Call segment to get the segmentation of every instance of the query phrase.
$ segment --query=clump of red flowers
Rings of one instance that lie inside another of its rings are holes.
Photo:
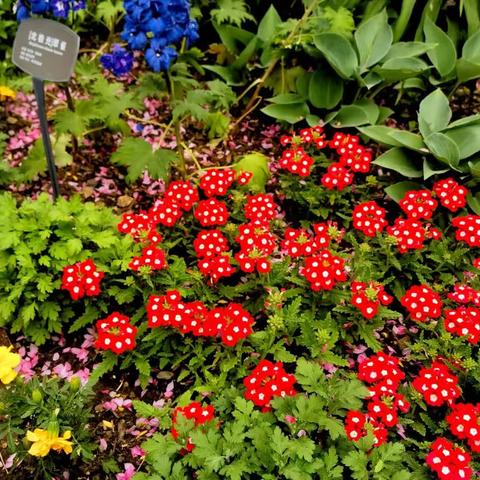
[[[201,177],[199,186],[207,197],[220,196],[224,196],[235,180],[235,171],[231,168],[218,168],[214,169],[210,169]]]
[[[96,321],[96,327],[98,336],[95,342],[95,347],[104,350],[110,350],[116,354],[120,354],[128,350],[133,350],[136,344],[135,339],[137,328],[130,324],[130,320],[128,316],[123,315],[118,312],[114,312],[107,317],[107,318]]]
[[[356,205],[352,214],[354,228],[363,232],[367,237],[374,237],[377,233],[382,231],[388,224],[388,223],[385,219],[386,212],[384,208],[380,207],[375,201],[369,201]]]
[[[458,386],[458,377],[451,372],[446,365],[438,361],[433,361],[431,368],[422,368],[417,376],[412,383],[413,387],[421,394],[428,405],[435,406],[440,406],[444,404],[452,405],[456,398],[460,396],[460,390]]]
[[[104,276],[104,272],[97,271],[95,264],[91,259],[64,267],[63,272],[61,289],[67,290],[70,294],[73,300],[77,300],[86,296],[97,296],[100,292],[100,282]]]
[[[358,378],[369,384],[370,396],[367,403],[368,415],[358,411],[349,411],[345,420],[345,429],[347,436],[350,440],[356,441],[367,435],[367,425],[370,425],[375,437],[375,446],[379,446],[387,441],[389,428],[396,426],[398,422],[398,412],[407,413],[410,405],[398,391],[398,387],[405,376],[400,368],[398,359],[381,352],[363,360],[359,365]]]
[[[462,449],[455,446],[445,438],[441,437],[436,439],[430,447],[430,452],[426,458],[426,463],[438,476],[439,480],[469,480],[472,476],[472,470],[470,466],[470,462],[471,458],[469,454]]]
[[[317,254],[305,259],[305,265],[300,272],[310,284],[312,291],[330,290],[335,286],[337,282],[341,282],[346,281],[347,275],[344,269],[344,260],[327,250],[322,250]]]
[[[418,250],[422,249],[426,236],[426,231],[424,226],[419,222],[414,220],[401,218],[397,218],[392,226],[387,227],[386,230],[389,235],[395,238],[398,250],[401,254],[406,253],[410,250]]]
[[[447,178],[447,179],[436,181],[433,187],[433,190],[440,202],[442,206],[453,212],[457,211],[465,206],[467,202],[466,198],[468,194],[468,190],[464,187],[460,185],[452,178]]]
[[[213,197],[208,200],[201,200],[194,212],[195,217],[203,227],[215,226],[220,225],[225,225],[229,217],[229,213],[226,204],[222,201],[217,200]]]
[[[441,316],[442,302],[440,296],[429,287],[427,285],[411,286],[401,299],[401,303],[409,312],[413,320],[421,322],[425,322],[429,319],[435,319]]]
[[[471,404],[457,403],[452,406],[451,413],[446,417],[451,433],[461,440],[466,440],[471,450],[476,453],[480,453],[480,404],[475,405]]]
[[[281,244],[281,248],[289,255],[293,258],[312,255],[316,250],[318,248],[313,237],[305,230],[301,228],[297,229],[291,228],[287,228],[285,232],[284,239]],[[329,240],[327,244],[328,247]]]
[[[466,215],[468,216],[457,217],[452,219],[452,225],[458,229],[455,232],[455,236],[458,241],[463,241],[471,247],[480,247],[480,216],[472,215]]]
[[[153,245],[149,245],[151,246],[144,247],[140,256],[133,257],[129,265],[130,268],[135,271],[139,270],[140,267],[150,267],[151,270],[161,270],[166,268],[167,266],[165,255],[165,252],[161,249]]]
[[[373,281],[368,283],[353,281],[351,284],[352,297],[351,298],[351,304],[360,310],[365,319],[371,319],[376,316],[380,305],[388,305],[393,301],[393,297],[386,293],[383,285]]]
[[[468,307],[462,306],[455,309],[446,309],[444,313],[445,319],[445,330],[458,336],[463,336],[467,337],[468,341],[473,344],[477,344],[480,339],[480,309],[473,307]]]
[[[190,404],[184,407],[178,407],[174,410],[172,418],[172,426],[170,431],[173,438],[177,440],[179,438],[179,434],[175,427],[178,421],[179,414],[188,420],[193,420],[195,427],[202,425],[214,419],[214,414],[215,412],[213,406],[208,405],[204,407],[198,402],[191,402]],[[191,438],[188,438],[185,445],[185,453],[190,452],[194,449],[195,445],[192,443]]]
[[[270,403],[273,397],[279,397],[292,396],[296,394],[294,387],[296,380],[295,376],[286,372],[283,367],[283,363],[279,362],[273,363],[267,360],[261,360],[251,373],[251,374],[243,379],[244,386],[246,387],[245,398],[252,401],[256,405],[262,407],[264,411],[269,411]]]
[[[432,196],[431,192],[428,190],[422,189],[424,190],[414,190],[406,192],[403,198],[399,203],[399,205],[409,219],[417,220],[424,219],[430,219],[438,205],[438,203]]]

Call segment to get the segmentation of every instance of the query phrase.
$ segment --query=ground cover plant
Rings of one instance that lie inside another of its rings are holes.
[[[480,357],[480,205],[478,183],[480,60],[480,10],[476,2],[316,0],[292,2],[149,0],[82,2],[20,0],[0,6],[0,38],[6,38],[0,70],[0,405],[0,478],[118,480],[169,479],[249,479],[458,480],[478,478],[480,470]],[[71,81],[47,86],[47,108],[62,197],[53,200],[30,80],[12,65],[10,47],[18,23],[34,16],[55,19],[79,32],[82,47]]]

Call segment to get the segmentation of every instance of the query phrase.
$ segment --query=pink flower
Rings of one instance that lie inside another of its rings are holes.
[[[285,415],[285,419],[288,423],[293,424],[294,424],[298,421],[297,420],[294,416],[289,415]]]
[[[133,476],[135,473],[135,469],[134,465],[130,463],[126,463],[125,465],[124,463],[125,472],[116,474],[116,480],[130,480]]]
[[[103,438],[100,438],[99,441],[99,448],[101,452],[105,451],[108,447],[107,441]]]
[[[142,448],[138,446],[135,446],[130,449],[130,451],[133,459],[134,458],[139,457],[143,457],[147,454],[146,453]]]

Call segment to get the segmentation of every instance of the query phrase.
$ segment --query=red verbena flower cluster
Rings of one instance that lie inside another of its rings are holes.
[[[226,195],[229,189],[235,180],[235,171],[231,168],[223,168],[225,169],[216,168],[208,171],[201,177],[199,186],[207,197],[220,196]]]
[[[229,213],[226,204],[222,201],[212,198],[208,199],[210,200],[201,200],[194,212],[195,217],[203,227],[215,226],[220,225],[225,225],[229,217]]]
[[[454,285],[454,291],[449,293],[447,297],[457,303],[462,304],[468,304],[472,303],[476,305],[476,306],[480,306],[480,292],[474,289],[468,285]]]
[[[305,259],[305,266],[301,269],[300,274],[304,276],[309,283],[313,291],[330,290],[335,286],[337,282],[342,282],[347,280],[347,275],[344,269],[344,260],[327,250],[322,250],[314,255]]]
[[[468,190],[464,187],[460,185],[452,178],[448,178],[435,182],[433,187],[433,191],[438,198],[442,206],[453,212],[457,211],[465,206],[467,202],[466,198],[468,194]]]
[[[430,447],[430,452],[426,458],[426,463],[438,476],[439,480],[470,480],[472,477],[472,470],[470,466],[470,462],[471,458],[469,454],[462,449],[455,446],[445,438],[441,437],[436,439]]]
[[[458,241],[463,241],[471,247],[480,247],[480,216],[472,215],[466,215],[468,216],[457,217],[452,220],[452,225],[456,227],[455,236]]]
[[[458,386],[458,378],[450,371],[446,365],[437,361],[433,361],[431,368],[422,368],[417,376],[412,383],[413,387],[421,394],[428,405],[435,406],[440,406],[446,403],[451,406],[456,398],[460,397],[460,390]]]
[[[191,333],[198,337],[220,337],[223,343],[228,346],[235,346],[239,341],[252,333],[253,318],[240,304],[230,303],[224,307],[218,307],[208,310],[202,302],[184,302],[179,291],[171,290],[160,296],[150,296],[146,308],[147,312],[148,326],[152,328],[161,326],[166,327],[172,327],[180,331],[184,334]]]
[[[292,228],[287,228],[284,235],[284,239],[281,244],[281,248],[290,256],[293,258],[312,255],[318,248],[314,238],[303,228],[296,229]],[[328,232],[327,235],[328,241],[326,247],[329,243]]]
[[[354,228],[363,232],[367,237],[374,237],[377,233],[382,231],[388,224],[388,223],[385,219],[386,212],[384,208],[380,207],[375,201],[369,201],[356,205],[352,214]]]
[[[398,249],[401,254],[406,253],[410,250],[419,250],[423,248],[423,245],[426,238],[426,231],[422,223],[411,219],[396,218],[393,225],[386,228],[388,234],[396,239]]]
[[[428,190],[425,189],[421,190],[413,190],[407,192],[399,203],[399,205],[409,219],[415,220],[426,219],[430,219],[438,205],[438,202],[432,197],[432,193]]]
[[[463,336],[467,337],[468,341],[473,344],[477,344],[480,339],[480,309],[473,307],[468,307],[462,306],[455,309],[447,309],[444,311],[445,321],[445,330],[458,336]]]
[[[451,413],[445,418],[453,435],[462,440],[467,440],[467,442],[472,451],[476,453],[480,453],[480,404],[475,405],[471,404],[457,403],[452,406]]]
[[[104,276],[104,272],[97,271],[95,264],[91,259],[64,267],[63,272],[61,289],[67,290],[73,300],[77,300],[86,296],[97,296],[100,292],[100,282]]]
[[[143,248],[141,256],[134,256],[131,261],[129,265],[130,268],[135,271],[138,271],[140,267],[150,267],[151,270],[161,270],[166,268],[167,266],[165,255],[165,252],[161,249],[153,245],[148,246]]]
[[[209,405],[204,407],[198,402],[192,402],[184,407],[177,407],[174,411],[172,417],[172,426],[170,431],[172,436],[176,441],[179,437],[179,434],[175,427],[178,421],[178,416],[181,415],[186,419],[194,421],[194,426],[202,425],[214,419],[214,413],[215,415],[214,407]],[[189,437],[185,445],[186,452],[191,452],[195,446]]]
[[[135,339],[137,328],[130,324],[130,320],[128,316],[123,315],[118,312],[114,312],[107,317],[107,318],[96,321],[97,337],[95,344],[96,348],[104,350],[110,350],[116,354],[120,354],[128,350],[133,350],[136,344]]]
[[[345,429],[347,436],[350,440],[356,441],[367,435],[367,425],[370,425],[375,437],[375,446],[379,446],[387,441],[389,428],[396,426],[398,422],[398,412],[407,413],[410,407],[403,395],[398,392],[398,387],[405,376],[399,367],[398,359],[381,352],[364,360],[359,364],[358,375],[359,379],[369,384],[370,397],[367,401],[367,415],[359,411],[349,411],[345,420]]]
[[[429,319],[435,319],[441,316],[442,302],[440,296],[429,287],[427,285],[411,286],[401,299],[401,303],[409,312],[413,320],[420,322],[425,322]]]
[[[246,387],[245,398],[252,401],[256,405],[262,407],[264,411],[268,411],[272,398],[278,396],[278,397],[293,396],[297,393],[294,387],[296,380],[295,376],[286,372],[281,362],[273,363],[267,360],[261,360],[251,373],[251,374],[243,379],[244,386]]]
[[[351,304],[358,309],[366,319],[372,319],[377,314],[380,305],[388,305],[393,301],[393,297],[386,293],[383,285],[372,281],[367,284],[363,282],[352,281],[351,286],[352,295],[351,300]]]

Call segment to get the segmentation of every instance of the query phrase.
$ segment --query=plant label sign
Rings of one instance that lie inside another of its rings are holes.
[[[14,42],[12,59],[14,64],[33,77],[42,80],[60,82],[69,80],[73,72],[79,49],[80,39],[78,35],[66,26],[58,22],[46,19],[35,18],[24,20],[19,27]]]

